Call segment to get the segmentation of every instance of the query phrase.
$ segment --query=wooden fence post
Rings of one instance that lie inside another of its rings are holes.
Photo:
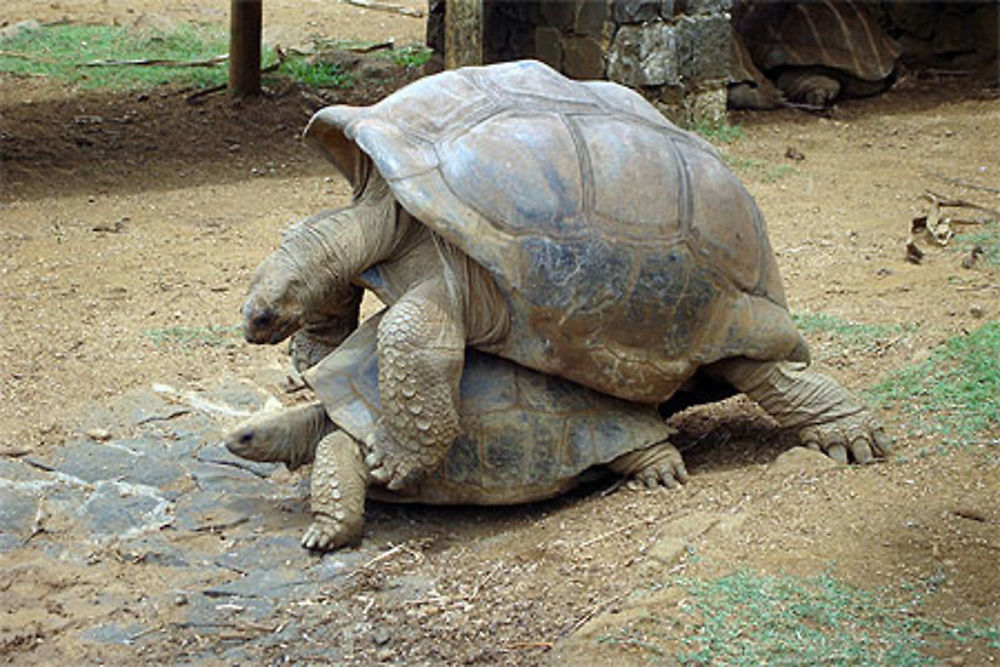
[[[468,65],[483,65],[483,0],[446,0],[445,11],[445,46],[444,55],[446,70]]]
[[[241,96],[258,95],[261,91],[261,78],[260,74],[262,21],[262,0],[231,0],[231,11],[228,88],[231,94]]]

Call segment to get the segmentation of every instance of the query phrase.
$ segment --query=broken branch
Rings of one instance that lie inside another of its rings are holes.
[[[945,176],[936,172],[926,171],[925,173],[932,177],[945,182],[962,187],[1000,194],[1000,189],[992,186],[977,184],[967,180],[959,178],[954,178]]]
[[[383,3],[372,0],[346,0],[348,4],[368,9],[395,13],[416,18],[422,18],[426,15],[424,11],[393,4]]]
[[[91,61],[81,65],[85,67],[133,66],[158,66],[181,67],[210,67],[228,61],[228,54],[223,54],[208,59],[189,61],[181,61],[169,59],[159,59],[155,58],[145,59],[113,60],[103,60]]]
[[[937,206],[972,208],[1000,218],[1000,211],[965,200],[949,197],[925,190],[923,196]]]

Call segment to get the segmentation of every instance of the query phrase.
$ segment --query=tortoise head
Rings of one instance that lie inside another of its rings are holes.
[[[241,311],[243,336],[248,342],[256,344],[276,344],[287,338],[302,326],[303,316],[307,309],[305,282],[294,266],[290,266],[279,249],[267,257],[257,268],[251,278],[249,289]]]

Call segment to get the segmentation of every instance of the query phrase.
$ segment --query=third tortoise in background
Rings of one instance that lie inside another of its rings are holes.
[[[734,6],[732,24],[737,37],[744,43],[755,65],[776,83],[789,101],[827,107],[838,97],[862,97],[882,93],[893,83],[901,48],[880,24],[875,8],[866,3],[853,0],[814,0],[787,2],[744,0]]]
[[[609,82],[573,82],[539,62],[525,61],[446,72],[411,84],[371,107],[330,106],[315,114],[305,134],[354,186],[354,202],[340,212],[294,228],[255,272],[244,308],[244,334],[250,342],[278,342],[354,284],[369,288],[390,306],[378,331],[379,383],[382,415],[373,437],[373,476],[397,490],[433,470],[460,432],[457,407],[466,344],[627,400],[658,405],[705,374],[748,394],[785,426],[799,427],[804,441],[840,459],[870,460],[885,448],[885,437],[871,415],[839,384],[806,368],[809,353],[787,310],[780,278],[761,214],[753,200],[709,143],[672,125],[636,92]]]

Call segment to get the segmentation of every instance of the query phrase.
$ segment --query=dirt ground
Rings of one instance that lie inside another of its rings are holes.
[[[194,389],[257,367],[284,363],[283,349],[246,346],[233,331],[249,274],[290,222],[348,200],[349,189],[298,137],[317,100],[290,87],[242,104],[217,94],[194,106],[171,87],[144,94],[74,93],[33,79],[0,78],[0,331],[0,456],[55,447],[76,434],[87,410],[127,391],[159,382]],[[717,575],[736,569],[805,575],[827,572],[866,589],[944,574],[944,584],[924,600],[921,613],[954,622],[978,618],[1000,623],[1000,466],[974,449],[919,456],[939,443],[893,410],[882,413],[900,456],[868,468],[804,468],[774,463],[790,440],[750,403],[737,400],[678,418],[693,480],[674,493],[581,493],[547,504],[507,510],[376,508],[368,539],[389,549],[391,539],[410,546],[363,585],[315,596],[340,596],[350,610],[345,618],[323,615],[321,603],[288,611],[309,619],[326,642],[355,642],[352,660],[530,663],[569,660],[574,649],[557,643],[602,615],[614,617],[624,598],[649,578],[649,553],[669,518],[706,515],[741,518],[726,530],[709,526],[685,536],[700,556],[675,566],[691,577]],[[928,189],[1000,208],[1000,196],[947,183],[942,176],[1000,188],[1000,105],[996,93],[962,77],[913,77],[880,98],[842,103],[829,118],[792,111],[732,115],[747,136],[724,146],[767,218],[792,311],[820,312],[859,323],[918,325],[871,348],[854,349],[823,333],[809,336],[818,365],[853,390],[862,390],[946,339],[999,318],[1000,269],[983,265],[963,269],[961,253],[929,247],[920,266],[903,259],[910,219],[924,211],[921,193]],[[330,37],[422,41],[422,21],[333,2],[270,0],[264,4],[268,34],[292,44],[315,32]],[[153,11],[173,21],[225,21],[224,8],[193,2],[47,3],[7,0],[5,20],[129,21]],[[68,657],[115,662],[127,654],[73,646],[59,624],[0,601],[0,626],[38,622],[42,641],[5,646],[8,661],[29,663]],[[83,601],[103,584],[75,573],[45,570],[30,585]],[[937,656],[957,664],[982,664],[999,658],[981,642]],[[655,660],[656,655],[603,643],[587,655],[592,661]],[[441,598],[416,604],[386,581],[432,581]],[[122,563],[115,584],[142,590],[157,581]],[[144,656],[173,663],[187,655],[180,636]],[[358,623],[391,628],[390,641],[350,640]],[[1000,433],[985,434],[995,450]]]

